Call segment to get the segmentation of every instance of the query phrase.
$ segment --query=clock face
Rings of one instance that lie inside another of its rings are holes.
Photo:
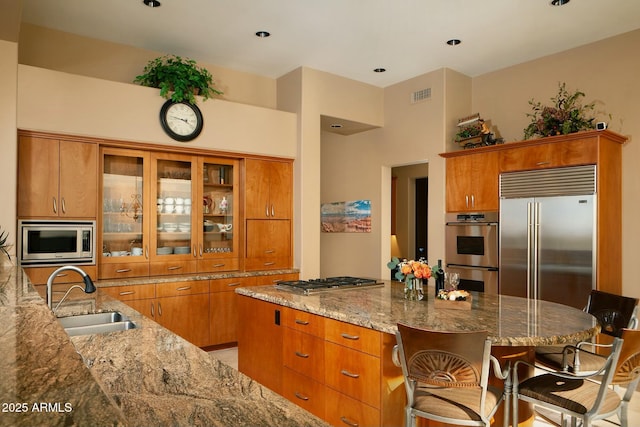
[[[197,137],[201,132],[203,125],[203,120],[201,112],[197,106],[185,102],[177,103],[170,100],[163,105],[160,114],[160,118],[163,129],[174,139],[180,141],[189,141]]]

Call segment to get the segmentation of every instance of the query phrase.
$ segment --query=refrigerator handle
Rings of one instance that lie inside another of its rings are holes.
[[[534,202],[534,213],[533,236],[533,251],[532,278],[533,278],[532,282],[533,298],[537,300],[538,298],[538,294],[539,258],[539,246],[540,214],[540,202]]]
[[[526,296],[528,299],[531,298],[532,283],[532,255],[533,215],[532,202],[527,202],[527,248],[526,252],[527,256],[526,269]]]

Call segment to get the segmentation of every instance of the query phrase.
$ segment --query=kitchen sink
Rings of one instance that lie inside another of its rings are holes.
[[[111,332],[122,331],[136,328],[136,325],[126,316],[119,312],[100,313],[79,315],[58,318],[58,320],[65,330],[71,336],[107,333]]]

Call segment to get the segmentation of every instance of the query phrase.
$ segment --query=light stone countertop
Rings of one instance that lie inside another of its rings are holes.
[[[59,315],[91,311],[120,311],[136,323],[137,329],[112,333],[69,337],[20,269],[5,262],[0,267],[0,402],[0,426],[103,426],[111,425],[134,426],[215,426],[243,425],[250,426],[326,426],[326,423],[218,360],[125,305],[99,291],[84,298],[75,298],[60,308]]]
[[[445,331],[487,330],[495,346],[531,346],[559,344],[587,340],[599,332],[600,328],[594,316],[572,307],[545,301],[534,301],[523,298],[472,292],[472,310],[443,309],[434,307],[435,291],[431,280],[425,291],[425,299],[421,301],[408,301],[403,298],[403,283],[394,281],[384,281],[384,287],[334,290],[310,295],[304,295],[286,290],[281,290],[274,286],[247,287],[235,289],[238,294],[392,334],[397,331],[397,323],[405,323],[413,326]]]

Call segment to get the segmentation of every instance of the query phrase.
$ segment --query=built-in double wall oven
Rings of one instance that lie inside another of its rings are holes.
[[[475,213],[447,213],[446,218],[445,235],[446,267],[445,271],[460,273],[459,289],[485,292],[494,294],[498,294],[498,259],[499,255],[498,244],[499,239],[498,226],[499,212],[479,212]]]

